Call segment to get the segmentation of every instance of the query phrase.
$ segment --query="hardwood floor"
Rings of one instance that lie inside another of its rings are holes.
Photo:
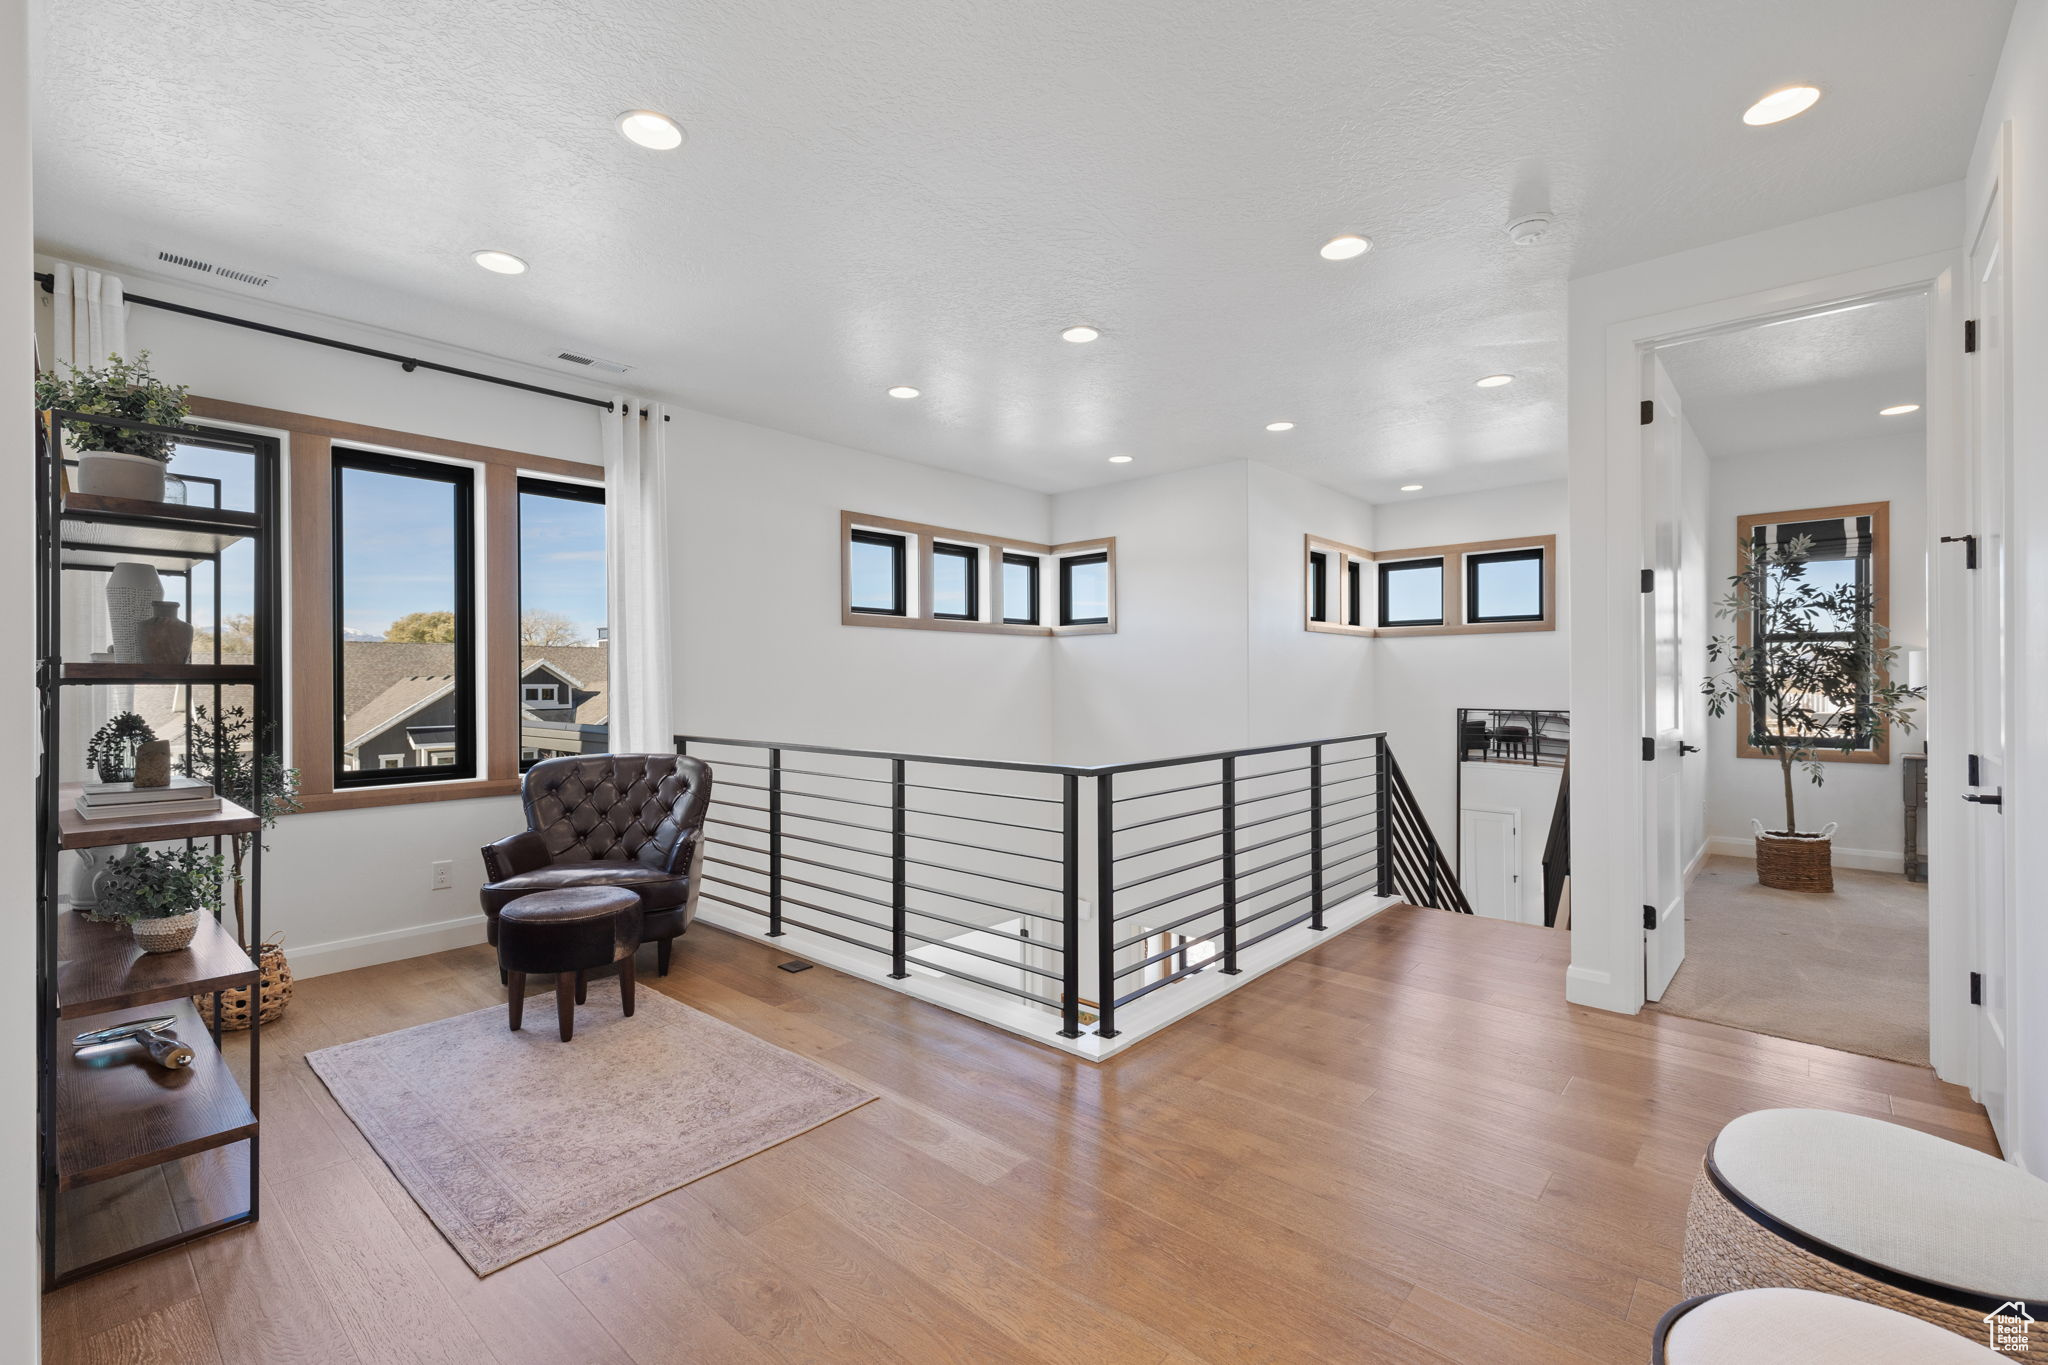
[[[1992,1150],[1982,1110],[1925,1070],[1665,1015],[1613,1016],[1562,1002],[1566,941],[1558,932],[1407,908],[1389,911],[1098,1068],[823,968],[791,976],[773,969],[782,954],[705,928],[682,939],[669,978],[643,964],[642,989],[659,989],[875,1088],[882,1099],[479,1281],[410,1200],[301,1060],[312,1049],[502,1002],[490,951],[480,947],[302,982],[288,1016],[264,1035],[264,1213],[261,1223],[91,1279],[45,1298],[46,1360],[64,1365],[285,1365],[296,1362],[665,1365],[669,1362],[1246,1362],[1643,1361],[1653,1321],[1675,1299],[1684,1204],[1704,1144],[1723,1122],[1754,1107],[1818,1105],[1883,1117]]]

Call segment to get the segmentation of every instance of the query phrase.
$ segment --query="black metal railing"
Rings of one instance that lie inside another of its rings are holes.
[[[1247,952],[1293,930],[1320,932],[1332,908],[1361,895],[1471,912],[1381,733],[1122,764],[1089,766],[1010,762],[683,735],[675,746],[707,760],[716,771],[701,899],[755,917],[769,939],[797,928],[876,955],[899,981],[919,971],[988,988],[1056,1018],[1061,1037],[1116,1037],[1118,1010],[1204,971],[1239,974]]]
[[[1559,786],[1542,860],[1544,887],[1544,927],[1555,927],[1570,874],[1571,837],[1569,800],[1570,768],[1568,763],[1560,777]]]

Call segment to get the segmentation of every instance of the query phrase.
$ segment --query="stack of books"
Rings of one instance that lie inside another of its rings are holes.
[[[77,813],[86,820],[133,819],[198,815],[220,811],[221,802],[210,782],[174,775],[168,787],[138,787],[132,782],[88,783],[83,786],[76,802]]]

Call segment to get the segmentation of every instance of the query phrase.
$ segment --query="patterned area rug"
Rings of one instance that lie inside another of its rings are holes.
[[[558,1038],[551,992],[530,1000],[522,1032],[509,1031],[503,1005],[310,1053],[307,1061],[394,1174],[474,1271],[485,1276],[658,1196],[842,1115],[875,1097],[807,1060],[642,986],[634,1018],[622,1019],[615,979],[592,980],[570,1044]]]

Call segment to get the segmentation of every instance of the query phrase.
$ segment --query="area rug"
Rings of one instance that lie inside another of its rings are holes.
[[[573,1042],[560,1042],[551,997],[533,999],[522,1032],[509,1031],[503,1005],[309,1053],[306,1060],[392,1172],[473,1270],[484,1276],[705,1175],[808,1131],[876,1097],[809,1061],[642,986],[633,1019],[622,1018],[616,980],[606,977],[589,983],[587,1004],[577,1009]]]
[[[1836,868],[1834,893],[1782,892],[1758,885],[1752,860],[1717,855],[1709,859],[1686,890],[1685,957],[1656,1010],[1827,1047],[1925,1066],[1928,1062],[1927,888],[1898,875]]]

